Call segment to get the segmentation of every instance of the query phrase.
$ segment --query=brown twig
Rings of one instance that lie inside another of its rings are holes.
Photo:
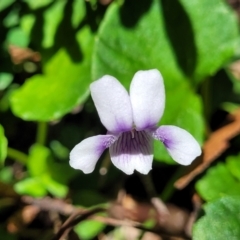
[[[21,202],[28,205],[33,205],[37,206],[42,210],[50,211],[54,211],[59,213],[65,216],[69,216],[70,215],[78,210],[79,212],[79,208],[74,207],[72,204],[69,204],[59,199],[53,199],[49,197],[39,198],[41,199],[36,199],[32,197],[28,196],[24,196],[21,198]],[[84,211],[83,208],[82,211]]]
[[[159,235],[166,238],[167,237],[173,237],[180,238],[189,239],[189,237],[185,235],[181,234],[171,234],[167,232],[162,229],[150,229],[144,226],[141,223],[129,220],[121,220],[113,218],[100,216],[91,216],[90,219],[96,220],[106,224],[109,225],[119,227],[124,226],[128,227],[132,227],[136,228],[145,232],[151,232]]]
[[[76,225],[80,222],[84,220],[97,213],[101,212],[105,212],[106,210],[107,209],[103,208],[98,207],[90,210],[85,210],[84,212],[81,208],[81,210],[74,213],[66,220],[59,230],[52,239],[53,240],[58,240],[62,239],[63,236],[67,236],[65,235]]]
[[[109,209],[101,208],[100,207],[89,210],[89,209],[78,208],[61,200],[57,199],[53,199],[49,197],[46,197],[42,199],[35,199],[29,196],[25,196],[20,199],[25,204],[30,205],[34,205],[39,207],[39,209],[47,211],[54,211],[65,216],[69,216],[68,218],[51,240],[57,240],[64,239],[75,225],[82,221],[86,219],[90,219],[98,221],[112,226],[121,227],[121,226],[134,227],[144,231],[152,232],[164,237],[178,237],[182,238],[187,239],[186,235],[179,233],[171,233],[163,228],[152,229],[146,228],[143,224],[139,222],[126,219],[118,219],[106,216],[95,215],[96,213],[101,212],[109,211]]]

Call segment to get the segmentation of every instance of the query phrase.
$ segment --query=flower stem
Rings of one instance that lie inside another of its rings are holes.
[[[28,160],[28,156],[24,153],[12,148],[8,147],[7,156],[10,158],[15,160],[24,165],[26,164]]]
[[[163,202],[161,198],[159,198],[154,185],[152,181],[151,175],[150,174],[146,175],[143,175],[141,174],[139,175],[141,179],[143,184],[144,184],[145,189],[152,204],[158,214],[163,217],[169,214],[168,209],[164,202]]]
[[[36,143],[43,145],[45,144],[47,135],[47,130],[48,126],[47,122],[38,122],[37,130]]]
[[[156,197],[157,195],[157,193],[154,185],[152,181],[151,175],[150,174],[146,175],[139,174],[139,175],[144,186],[147,193],[150,198],[152,197]]]
[[[204,108],[204,112],[206,119],[208,119],[209,121],[211,109],[210,108],[211,104],[210,89],[211,88],[210,83],[210,79],[208,78],[203,82],[200,92],[201,92]]]
[[[163,201],[168,201],[171,197],[175,191],[176,190],[174,186],[174,182],[181,176],[184,170],[184,167],[180,166],[179,167],[172,176],[166,185],[164,189],[161,194],[161,199],[162,197]]]

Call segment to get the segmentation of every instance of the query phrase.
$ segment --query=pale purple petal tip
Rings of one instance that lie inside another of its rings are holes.
[[[116,137],[112,135],[100,135],[96,136],[90,137],[77,144],[70,153],[70,165],[72,168],[81,170],[85,173],[91,173],[94,169],[97,162],[99,158],[105,149],[109,147],[116,139]]]
[[[130,128],[129,125],[124,123],[125,122],[120,122],[118,121],[115,128],[114,134],[116,134],[126,132],[131,130],[132,126]]]
[[[201,150],[200,146],[193,136],[185,130],[175,126],[162,126],[152,133],[154,138],[159,140],[163,143],[171,157],[177,162],[183,165],[187,165],[191,164],[192,161],[201,154]]]
[[[153,153],[153,142],[150,134],[144,131],[137,131],[133,130],[132,132],[126,132],[122,133],[118,140],[114,142],[114,144],[110,146],[110,153],[111,159],[114,165],[121,170],[127,174],[132,174],[136,170],[142,174],[146,174],[150,171],[152,167]]]

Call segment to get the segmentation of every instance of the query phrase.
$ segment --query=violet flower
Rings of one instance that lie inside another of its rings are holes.
[[[153,139],[159,140],[163,143],[171,157],[177,162],[183,165],[189,165],[195,158],[201,154],[201,149],[198,143],[190,133],[176,126],[165,125],[158,127],[157,124],[162,117],[165,105],[165,91],[162,76],[158,70],[155,69],[146,71],[138,71],[133,78],[130,87],[130,95],[116,78],[106,75],[94,82],[90,85],[91,95],[98,112],[101,121],[108,131],[106,135],[99,135],[87,138],[74,147],[70,154],[70,164],[73,168],[82,170],[85,173],[91,173],[94,169],[97,162],[103,152],[106,148],[110,148],[110,155],[112,163],[118,168],[127,174],[131,174],[136,170],[142,174],[146,174],[152,169],[153,153]]]

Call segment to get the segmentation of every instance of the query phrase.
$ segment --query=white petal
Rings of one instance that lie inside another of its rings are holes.
[[[70,165],[72,168],[81,170],[85,173],[91,173],[94,169],[97,162],[104,150],[110,146],[116,139],[117,138],[112,135],[99,135],[91,137],[90,137],[77,144],[70,153]]]
[[[162,117],[165,105],[165,91],[164,86],[163,79],[160,73],[156,68],[152,70],[144,71],[138,71],[134,76],[130,86],[130,97],[132,105],[133,113],[134,125],[135,123],[137,129],[141,130],[154,127]]]
[[[111,159],[114,165],[121,170],[127,174],[132,174],[136,170],[142,174],[146,174],[152,169],[153,153],[153,140],[149,133],[142,131],[139,132],[136,131],[132,132],[124,132],[118,139],[114,144],[110,146],[110,153]]]
[[[127,131],[131,129],[133,124],[132,109],[129,95],[125,88],[121,84],[117,79],[111,76],[106,75],[101,78],[90,85],[91,94],[95,105],[97,109],[100,119],[102,123],[109,131],[114,133],[119,132]]]
[[[189,165],[197,156],[201,155],[201,150],[200,146],[193,136],[188,132],[185,130],[175,126],[161,126],[153,133],[153,137],[163,142],[168,152],[173,159],[180,164],[185,165]]]

